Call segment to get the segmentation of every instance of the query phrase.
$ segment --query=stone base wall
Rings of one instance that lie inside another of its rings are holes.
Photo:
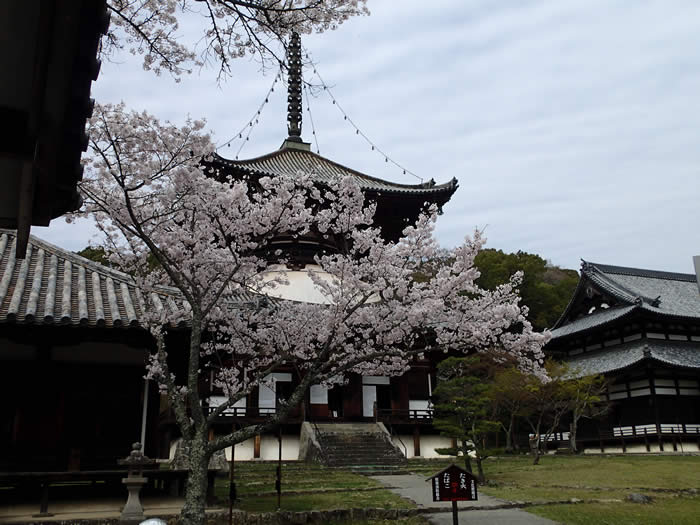
[[[413,435],[408,435],[393,436],[391,440],[395,447],[408,458],[418,457],[423,458],[437,458],[444,457],[435,452],[435,448],[450,448],[451,440],[443,436],[435,435],[420,435],[420,456],[414,456],[414,446]],[[282,461],[292,461],[296,460],[317,462],[313,454],[314,443],[310,441],[309,432],[314,433],[308,429],[305,432],[305,426],[313,427],[306,421],[302,426],[300,434],[283,434],[282,439]],[[278,440],[276,435],[262,435],[259,458],[254,458],[254,438],[235,445],[235,461],[248,461],[265,460],[270,461],[278,459]],[[170,461],[174,458],[180,439],[171,444],[170,453]],[[231,460],[231,446],[225,449],[226,462]]]
[[[355,509],[341,509],[324,511],[290,512],[285,511],[254,514],[234,509],[233,522],[239,525],[300,525],[304,524],[319,525],[325,525],[331,522],[358,522],[370,520],[385,520],[390,521],[415,516],[422,513],[420,509],[386,509],[359,508]],[[25,525],[120,525],[119,518],[104,518],[102,519],[89,519],[65,521],[61,520],[43,520],[35,522],[26,522]],[[206,513],[206,525],[228,525],[228,512],[215,511]],[[177,516],[160,516],[169,525],[177,525]]]
[[[624,451],[621,445],[604,445],[604,449],[602,453],[600,447],[588,447],[583,450],[583,454],[621,454],[626,453],[630,454],[663,453],[675,453],[679,454],[688,453],[696,453],[700,452],[700,445],[696,442],[684,442],[676,443],[676,449],[674,451],[673,442],[669,441],[663,441],[663,452],[659,446],[658,441],[649,442],[649,450],[647,450],[646,445],[642,443],[627,444]]]

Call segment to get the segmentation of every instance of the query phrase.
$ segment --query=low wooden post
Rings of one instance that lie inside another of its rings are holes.
[[[254,439],[254,458],[259,460],[260,456],[261,452],[260,453],[261,445],[261,435],[257,434]]]
[[[414,443],[414,456],[418,457],[421,455],[420,442],[420,432],[418,424],[417,423],[414,427],[413,439]]]
[[[229,525],[233,525],[233,507],[237,496],[236,491],[236,487],[234,474],[235,454],[235,442],[231,448],[231,461],[229,475]],[[235,421],[232,426],[232,433],[235,433],[236,429]],[[235,415],[235,408],[234,413]]]
[[[282,467],[282,430],[280,425],[278,435],[278,456],[277,477],[276,481],[277,499],[277,510],[281,510],[281,493],[282,489],[281,485]]]

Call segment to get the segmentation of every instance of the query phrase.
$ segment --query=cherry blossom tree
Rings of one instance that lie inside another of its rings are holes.
[[[231,60],[248,55],[257,55],[264,63],[270,59],[281,63],[280,44],[284,46],[293,31],[303,34],[334,29],[352,16],[369,14],[365,0],[107,0],[107,6],[112,15],[111,28],[103,44],[103,51],[108,58],[115,50],[126,48],[133,54],[143,56],[143,67],[156,73],[169,72],[177,79],[194,68],[209,63],[215,64],[219,69],[219,78],[230,74]],[[187,17],[200,28],[197,46],[187,42],[179,32],[182,17]]]
[[[189,450],[189,476],[180,523],[203,523],[208,461],[214,453],[279,425],[301,401],[310,385],[342,383],[349,373],[397,375],[407,371],[413,355],[428,352],[490,352],[516,360],[521,370],[543,377],[541,348],[549,336],[533,332],[515,292],[520,276],[490,292],[480,289],[474,282],[479,273],[472,263],[484,241],[477,232],[432,269],[429,265],[442,254],[432,232],[437,213],[430,209],[395,242],[386,241],[372,224],[374,209],[351,178],[320,186],[310,173],[287,177],[217,181],[204,175],[202,162],[213,149],[202,121],[189,121],[181,128],[144,113],[128,112],[120,106],[98,106],[90,122],[91,154],[81,186],[86,204],[84,212],[93,216],[102,232],[111,263],[132,275],[141,295],[141,324],[150,331],[156,343],[146,372],[166,394]],[[316,254],[310,278],[325,300],[317,304],[272,299],[256,300],[287,284],[283,274],[273,277],[267,269],[271,258],[281,265],[291,261],[275,241],[281,236],[306,236],[334,240],[334,249]],[[209,430],[220,415],[265,382],[269,374],[283,365],[298,370],[299,382],[265,421],[210,440]],[[170,369],[168,328],[186,323],[189,329],[186,371]],[[223,391],[226,401],[211,410],[202,405],[201,375],[214,375],[215,386]],[[182,308],[158,308],[166,298]],[[418,272],[432,277],[419,281],[413,278]]]

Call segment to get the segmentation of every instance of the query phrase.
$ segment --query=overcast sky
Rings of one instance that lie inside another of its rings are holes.
[[[700,252],[700,1],[560,1],[368,0],[371,16],[353,19],[335,31],[303,38],[302,43],[345,112],[375,144],[412,172],[440,183],[456,177],[460,186],[439,220],[438,237],[445,247],[453,246],[476,227],[485,229],[489,247],[536,253],[562,267],[579,268],[580,258],[595,262],[692,273],[692,257]],[[179,123],[188,115],[206,118],[217,142],[226,141],[246,123],[265,97],[276,72],[261,73],[258,63],[245,58],[233,63],[233,77],[218,86],[213,69],[194,73],[180,83],[142,71],[138,58],[123,54],[117,63],[104,63],[92,95],[100,102],[125,102],[129,108],[147,111]],[[388,163],[359,137],[323,91],[309,101],[322,156],[369,174],[402,183],[420,182]],[[240,155],[242,159],[275,151],[286,136],[286,88],[279,83]],[[59,218],[48,228],[33,228],[33,234],[69,249],[80,250],[94,237],[88,224],[67,225]],[[233,159],[241,142],[235,141],[219,153]],[[311,125],[305,112],[302,138],[312,142]]]

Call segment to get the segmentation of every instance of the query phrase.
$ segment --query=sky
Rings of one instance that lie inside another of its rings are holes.
[[[302,44],[338,103],[334,105],[323,89],[308,99],[321,155],[362,172],[396,182],[412,184],[420,181],[389,162],[362,139],[343,117],[339,105],[374,145],[410,172],[442,184],[456,176],[460,185],[439,220],[436,234],[442,246],[453,247],[476,228],[485,231],[489,248],[535,253],[561,267],[579,269],[580,259],[607,264],[693,273],[692,256],[700,251],[700,1],[584,1],[368,0],[371,16],[354,18],[333,31],[303,37]],[[231,139],[255,114],[275,78],[276,70],[261,71],[259,63],[246,57],[233,62],[231,77],[217,84],[215,69],[199,69],[176,84],[171,77],[143,71],[139,59],[126,53],[104,63],[91,95],[102,103],[124,101],[129,109],[144,110],[179,124],[188,116],[205,119],[218,144]],[[241,160],[277,150],[286,136],[286,87],[278,82],[241,152]],[[67,249],[78,250],[97,240],[94,229],[85,220],[71,225],[58,218],[47,228],[33,227],[32,234]],[[316,149],[308,114],[305,110],[302,137]],[[242,141],[236,140],[218,151],[223,157],[234,158]],[[318,84],[309,67],[304,78]]]

